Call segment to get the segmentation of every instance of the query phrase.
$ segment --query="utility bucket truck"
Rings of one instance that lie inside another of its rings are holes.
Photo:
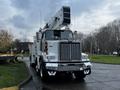
[[[45,27],[37,32],[36,33],[36,37],[35,35],[33,44],[30,49],[30,54],[31,52],[30,59],[30,65],[34,67],[37,73],[39,73],[40,76],[42,80],[48,79],[48,77],[56,75],[58,73],[70,73],[70,74],[75,76],[77,80],[78,79],[83,79],[87,74],[88,76],[91,72],[91,64],[88,59],[87,61],[86,59],[82,60],[82,58],[81,45],[79,41],[75,40],[74,41],[74,36],[73,32],[69,29],[70,21],[71,23],[70,12],[70,7],[63,6],[53,18],[52,17],[48,23],[46,23]],[[85,57],[85,54],[84,55]]]

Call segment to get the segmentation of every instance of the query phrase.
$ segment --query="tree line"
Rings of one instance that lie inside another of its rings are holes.
[[[120,20],[116,20],[110,23],[105,26],[102,27],[98,29],[96,29],[96,32],[90,34],[86,37],[82,39],[82,48],[84,52],[86,52],[98,54],[112,54],[114,52],[120,52]]]

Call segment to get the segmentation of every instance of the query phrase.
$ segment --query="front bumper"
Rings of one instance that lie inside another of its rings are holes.
[[[66,63],[64,62],[60,63],[54,62],[51,63],[47,62],[46,64],[45,62],[46,68],[48,71],[83,71],[87,69],[87,66],[83,63],[68,63],[70,62]]]

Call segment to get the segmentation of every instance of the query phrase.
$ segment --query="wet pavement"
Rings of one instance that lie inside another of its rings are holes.
[[[26,63],[29,69],[32,76],[32,80],[30,80],[30,82],[24,86],[23,86],[21,90],[120,90],[120,65],[115,65],[101,64],[93,63],[92,70],[92,71],[91,75],[85,76],[87,77],[83,80],[76,80],[72,78],[64,76],[58,77],[53,77],[47,82],[43,82],[41,81],[39,76],[38,76],[34,70],[34,69],[29,66],[29,62],[28,58],[24,58],[24,60]]]

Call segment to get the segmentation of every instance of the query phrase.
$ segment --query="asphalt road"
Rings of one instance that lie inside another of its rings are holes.
[[[75,80],[75,79],[64,76],[59,77],[55,77],[51,78],[52,79],[47,82],[42,82],[39,77],[34,70],[34,69],[29,66],[29,62],[28,58],[24,58],[24,60],[26,63],[28,67],[33,78],[29,83],[24,86],[23,86],[21,90],[120,90],[120,65],[113,65],[101,64],[93,63],[92,70],[92,71],[91,75],[85,76],[87,77],[83,80],[79,81],[80,80]]]

